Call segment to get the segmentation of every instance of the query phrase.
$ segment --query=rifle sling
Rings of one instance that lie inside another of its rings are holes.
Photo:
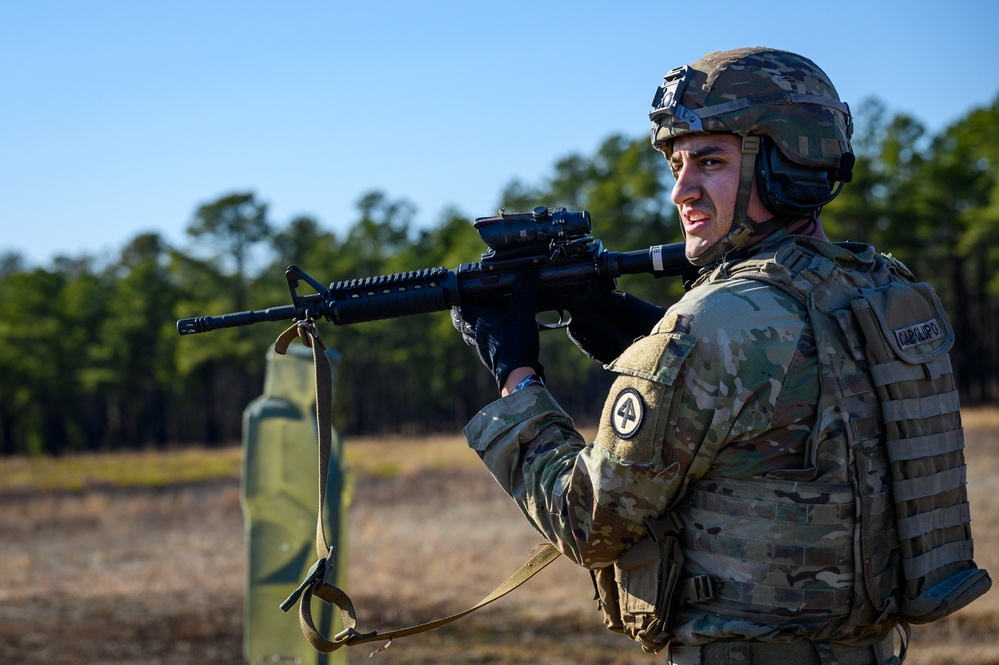
[[[312,349],[315,369],[319,464],[319,495],[316,534],[316,550],[319,558],[300,587],[280,607],[287,612],[300,595],[300,623],[304,635],[316,650],[322,653],[329,653],[345,645],[349,646],[375,641],[388,641],[380,650],[386,648],[393,639],[430,631],[451,623],[513,591],[558,557],[560,552],[548,542],[536,549],[536,553],[512,575],[475,605],[459,613],[425,623],[384,632],[361,633],[356,629],[357,619],[353,604],[347,593],[335,585],[335,553],[326,540],[323,522],[323,508],[330,457],[332,453],[332,368],[325,352],[326,347],[313,321],[299,321],[283,332],[275,342],[275,351],[283,356],[296,336],[307,347]],[[319,633],[312,616],[311,603],[313,595],[340,609],[344,629],[330,640]]]

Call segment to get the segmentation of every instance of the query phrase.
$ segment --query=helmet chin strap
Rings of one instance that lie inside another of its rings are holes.
[[[761,136],[743,136],[739,186],[733,212],[733,223],[729,233],[697,257],[687,259],[694,265],[701,267],[715,263],[731,253],[742,249],[754,234],[768,235],[785,224],[787,220],[777,217],[761,222],[755,222],[748,217],[748,208],[753,186],[757,158],[761,149]]]

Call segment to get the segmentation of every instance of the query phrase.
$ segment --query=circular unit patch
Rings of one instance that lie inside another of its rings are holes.
[[[611,412],[611,426],[616,435],[622,439],[628,439],[635,435],[639,429],[643,420],[645,408],[644,401],[639,392],[633,388],[625,388],[616,396]]]

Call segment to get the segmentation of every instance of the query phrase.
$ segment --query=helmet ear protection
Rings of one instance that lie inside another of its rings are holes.
[[[855,160],[854,154],[848,152],[843,155],[839,169],[827,169],[803,166],[787,158],[770,137],[764,136],[756,164],[757,187],[761,200],[768,209],[779,217],[797,217],[818,209],[832,201],[839,193],[844,183],[852,180],[852,170]],[[835,181],[840,181],[838,188]]]

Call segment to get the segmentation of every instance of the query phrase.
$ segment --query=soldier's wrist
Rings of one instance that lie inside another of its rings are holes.
[[[536,377],[536,381],[530,381],[527,385],[534,383],[544,383],[534,368],[530,367],[518,367],[511,372],[506,379],[501,390],[501,395],[506,396],[525,386],[519,384],[532,377]]]

